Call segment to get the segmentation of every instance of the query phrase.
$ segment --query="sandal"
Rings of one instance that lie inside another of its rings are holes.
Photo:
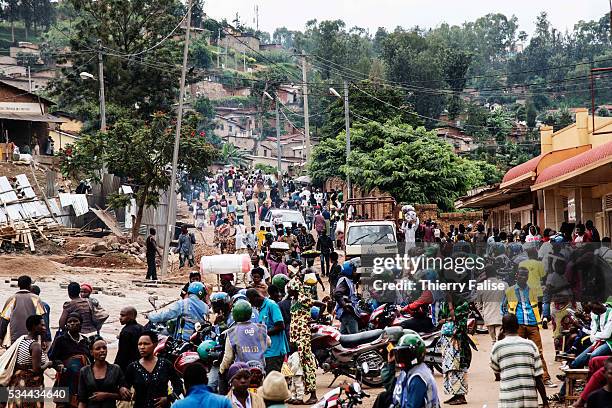
[[[304,405],[312,406],[318,402],[318,399],[314,397],[310,397],[306,402],[303,402]]]
[[[291,405],[304,405],[304,404],[303,400],[300,400],[292,398],[288,400],[287,399],[286,404]]]
[[[466,405],[467,403],[467,402],[464,396],[457,396],[457,397],[446,403],[449,405]]]

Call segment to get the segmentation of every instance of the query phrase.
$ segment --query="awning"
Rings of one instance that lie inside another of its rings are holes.
[[[455,207],[459,209],[468,208],[492,208],[501,205],[508,204],[511,200],[528,192],[528,189],[523,189],[519,190],[513,189],[502,189],[497,185],[486,188],[478,189],[473,194],[462,197],[455,201]]]
[[[612,163],[612,142],[608,142],[551,166],[542,171],[531,188],[532,192],[541,189],[581,175]],[[598,180],[599,183],[604,183],[612,180]]]
[[[504,188],[536,176],[537,167],[540,161],[543,157],[545,156],[541,154],[521,164],[510,169],[504,176],[500,185],[501,188]]]
[[[0,112],[0,119],[4,119],[20,121],[43,122],[58,123],[62,123],[69,121],[66,119],[60,118],[47,113],[42,115],[38,114],[25,113],[7,112]]]

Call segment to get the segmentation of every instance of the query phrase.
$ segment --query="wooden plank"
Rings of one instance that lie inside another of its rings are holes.
[[[27,241],[29,244],[29,245],[31,252],[35,252],[36,251],[32,237],[30,232],[28,232],[27,235]]]
[[[124,237],[123,231],[122,231],[117,222],[114,218],[105,211],[100,209],[90,208],[93,213],[110,229],[113,234],[119,237]]]

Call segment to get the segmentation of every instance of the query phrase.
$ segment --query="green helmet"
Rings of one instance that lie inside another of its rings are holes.
[[[233,305],[232,312],[232,316],[235,322],[245,322],[250,320],[252,315],[252,308],[251,304],[247,301],[243,300],[239,300]]]
[[[208,358],[210,351],[214,349],[218,344],[216,341],[212,340],[204,340],[197,348],[197,352],[200,358],[200,359],[205,360]]]
[[[272,284],[282,291],[284,291],[286,285],[289,280],[289,278],[284,274],[276,274],[272,279]]]
[[[426,347],[424,342],[418,334],[414,333],[406,333],[399,340],[396,347],[394,348],[395,360],[400,367],[406,369],[410,369],[423,361],[425,354]]]

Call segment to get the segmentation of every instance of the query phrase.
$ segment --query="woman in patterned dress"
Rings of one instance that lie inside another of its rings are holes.
[[[442,368],[444,376],[444,388],[445,394],[449,394],[453,396],[443,403],[450,405],[463,405],[467,404],[465,396],[468,391],[467,373],[471,363],[472,355],[468,336],[467,323],[469,307],[469,303],[458,297],[449,297],[446,302],[441,305],[439,318],[445,320],[442,330],[442,335],[440,339],[440,343],[443,359]]]
[[[44,384],[43,371],[51,366],[51,365],[42,349],[39,339],[46,334],[46,326],[42,315],[31,315],[26,320],[26,327],[28,331],[28,335],[23,338],[18,346],[15,367],[13,374],[7,387],[22,388],[42,388]],[[42,400],[35,402],[23,402],[19,400],[8,402],[7,406],[10,408],[22,407],[27,408],[42,408],[44,404]]]
[[[290,343],[297,349],[302,367],[304,377],[305,391],[311,395],[309,399],[305,402],[301,401],[291,401],[290,404],[307,405],[314,405],[318,400],[316,393],[316,375],[315,371],[317,367],[316,361],[311,348],[311,332],[309,326],[312,306],[317,306],[324,307],[324,303],[314,301],[304,289],[303,284],[298,276],[287,282],[286,289],[289,297],[292,298],[290,332]]]

